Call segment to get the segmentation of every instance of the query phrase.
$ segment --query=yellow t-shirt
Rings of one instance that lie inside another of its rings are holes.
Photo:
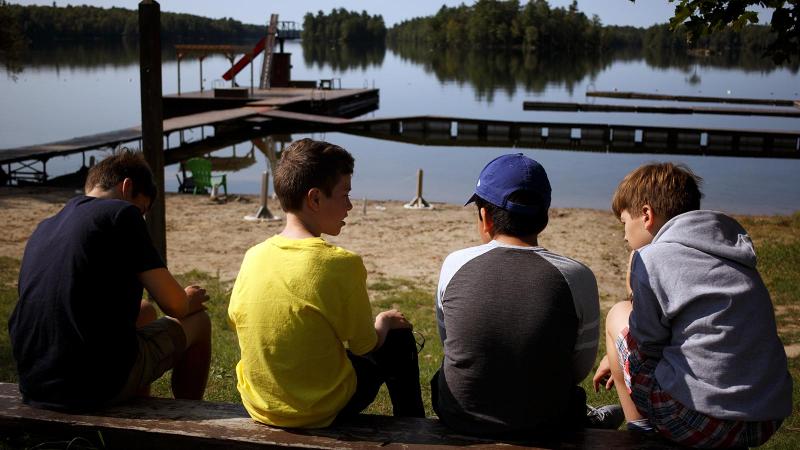
[[[329,425],[355,392],[356,380],[354,369],[346,355],[345,344],[355,354],[362,355],[373,349],[377,341],[366,285],[366,269],[358,255],[328,243],[321,238],[289,239],[277,235],[247,250],[235,283],[228,310],[229,319],[235,327],[241,352],[241,359],[236,367],[238,389],[245,407],[254,420],[281,427],[323,427]]]

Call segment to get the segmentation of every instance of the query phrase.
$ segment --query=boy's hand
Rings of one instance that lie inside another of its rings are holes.
[[[611,376],[611,372],[607,353],[602,359],[594,376],[592,381],[594,386],[595,392],[599,392],[599,388],[600,384],[604,384],[606,390],[610,390],[613,387],[614,383],[613,377]]]
[[[401,328],[412,328],[412,324],[407,320],[401,312],[395,309],[380,312],[376,317],[375,324],[376,331],[381,332],[381,330],[387,332],[392,329]]]
[[[378,350],[383,344],[389,331],[393,329],[404,328],[412,328],[412,324],[406,319],[402,313],[397,310],[394,309],[382,312],[377,315],[375,321],[375,328],[378,339],[375,347],[373,351]]]
[[[204,303],[210,299],[205,289],[199,286],[195,285],[190,285],[185,288],[186,295],[189,302],[189,314],[205,309]]]

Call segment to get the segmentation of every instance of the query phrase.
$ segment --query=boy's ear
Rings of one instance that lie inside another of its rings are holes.
[[[129,200],[133,199],[133,181],[129,178],[125,178],[118,186],[119,192],[121,195],[121,199],[125,200]]]
[[[319,188],[310,188],[306,195],[306,203],[310,210],[315,211],[315,212],[319,210],[322,193]]]
[[[493,237],[494,232],[494,228],[493,217],[488,212],[485,208],[480,208],[480,218],[481,216],[480,229],[481,233]]]
[[[651,206],[647,204],[643,205],[641,210],[642,220],[645,228],[649,233],[654,234],[657,232],[657,224],[658,218],[655,214]]]

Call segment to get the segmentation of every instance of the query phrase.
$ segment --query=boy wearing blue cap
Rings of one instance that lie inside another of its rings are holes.
[[[548,223],[551,189],[546,172],[538,162],[521,154],[510,154],[496,158],[481,171],[474,193],[466,204],[474,202],[477,207],[478,230],[483,244],[454,252],[447,257],[441,270],[436,301],[438,327],[444,350],[442,366],[431,382],[433,407],[444,424],[463,433],[501,435],[515,433],[546,432],[583,425],[586,417],[585,392],[577,385],[591,370],[596,357],[599,329],[599,301],[595,277],[586,265],[539,247],[538,236]]]

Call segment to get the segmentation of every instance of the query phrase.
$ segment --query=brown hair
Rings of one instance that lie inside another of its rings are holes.
[[[306,195],[310,189],[317,188],[323,191],[326,196],[332,195],[333,188],[343,175],[353,174],[354,160],[351,154],[341,147],[327,142],[305,138],[292,143],[283,151],[274,173],[274,187],[282,208],[286,211],[297,211],[301,210]]]
[[[612,208],[616,216],[620,216],[623,210],[627,210],[632,216],[638,216],[638,212],[644,205],[648,205],[652,208],[654,213],[660,216],[666,221],[683,213],[699,209],[702,195],[699,188],[703,179],[693,173],[688,167],[682,164],[662,163],[654,163],[641,166],[624,177],[615,192],[612,201]]]
[[[84,188],[87,193],[96,187],[108,191],[129,177],[133,183],[133,195],[142,194],[152,200],[156,198],[158,191],[154,181],[153,173],[141,153],[132,151],[124,147],[117,153],[104,159],[89,169]]]

